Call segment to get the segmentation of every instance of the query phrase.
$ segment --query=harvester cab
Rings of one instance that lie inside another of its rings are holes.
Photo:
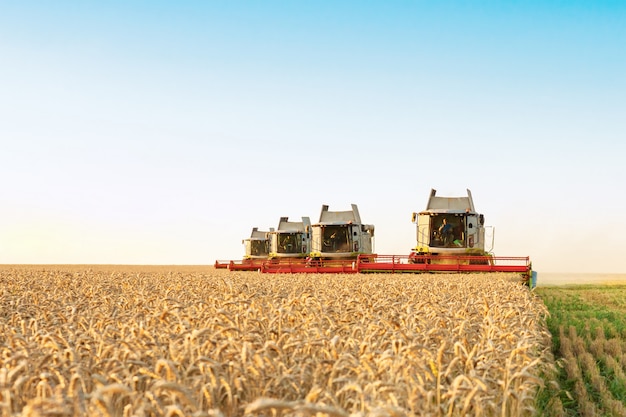
[[[470,189],[467,189],[467,196],[461,197],[441,197],[436,195],[436,190],[432,188],[426,209],[418,213],[413,213],[411,221],[417,225],[417,246],[412,250],[411,255],[485,255],[485,220],[483,214],[476,213]]]
[[[329,205],[323,205],[318,223],[312,226],[312,245],[310,257],[314,259],[356,259],[359,254],[372,254],[373,247],[374,225],[362,224],[357,205],[351,204],[352,209],[348,211],[329,211]]]
[[[277,230],[269,232],[269,244],[270,248],[269,255],[269,259],[284,258],[304,258],[308,256],[311,248],[311,223],[309,217],[302,217],[302,222],[290,222],[287,217],[280,217],[279,224]]]
[[[273,232],[274,228],[270,228],[270,232],[264,231],[259,231],[257,227],[253,227],[250,238],[245,239],[241,242],[244,244],[245,252],[244,259],[250,260],[253,259],[267,259],[269,254],[270,245],[269,244],[269,233]]]

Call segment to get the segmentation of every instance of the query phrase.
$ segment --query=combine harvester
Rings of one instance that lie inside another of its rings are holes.
[[[309,217],[302,217],[302,222],[290,222],[287,217],[280,217],[279,224],[277,230],[269,232],[270,250],[269,259],[303,259],[308,256],[311,246],[311,223]]]
[[[231,270],[260,270],[266,262],[276,263],[280,261],[300,262],[309,256],[311,245],[311,223],[309,217],[302,217],[302,222],[290,222],[288,217],[281,217],[277,229],[270,228],[270,232],[260,231],[255,227],[252,231],[251,237],[242,241],[244,245],[245,253],[242,261],[215,262],[215,268],[227,268]]]
[[[249,238],[242,240],[245,252],[243,260],[237,262],[233,261],[222,263],[216,260],[215,267],[218,268],[227,268],[233,270],[258,270],[269,259],[270,251],[270,241],[269,237],[271,233],[274,233],[274,229],[270,227],[270,231],[262,231],[258,230],[258,227],[254,227]]]
[[[242,261],[215,261],[215,268],[227,268],[231,270],[258,270],[262,272],[282,272],[286,268],[291,272],[329,272],[344,271],[353,272],[352,267],[360,255],[372,256],[374,225],[362,224],[357,205],[351,204],[351,210],[343,211],[330,211],[328,205],[323,205],[318,223],[311,225],[309,217],[303,217],[301,223],[289,222],[287,217],[281,217],[277,231],[258,232],[257,228],[253,229],[253,236],[249,239],[244,240],[246,254]],[[252,241],[266,239],[271,250],[265,256],[251,256]],[[282,243],[288,243],[285,248]],[[258,233],[264,233],[263,237]]]
[[[351,204],[351,211],[329,211],[329,205],[323,205],[318,223],[312,226],[313,239],[312,242],[312,250],[310,256],[311,260],[352,260],[357,259],[358,255],[365,254],[372,254],[374,231],[374,226],[363,224],[361,220],[357,205]]]
[[[362,225],[356,205],[352,205],[352,212],[331,212],[323,205],[319,223],[312,225],[311,252],[307,258],[271,259],[255,263],[247,269],[268,273],[463,273],[498,272],[520,273],[523,283],[534,286],[535,277],[529,257],[509,257],[495,256],[486,249],[484,216],[476,212],[470,190],[465,197],[439,197],[433,188],[425,210],[412,215],[412,222],[416,224],[417,244],[408,255],[381,255],[373,253],[374,225]],[[214,266],[241,270],[233,260],[227,264],[218,262]]]
[[[360,259],[359,272],[452,272],[456,273],[473,272],[507,272],[520,273],[524,282],[530,282],[532,275],[532,267],[529,257],[495,256],[489,252],[493,247],[492,241],[490,250],[486,249],[485,219],[483,214],[476,212],[470,189],[467,190],[467,196],[459,197],[441,197],[436,195],[436,190],[432,189],[425,211],[412,214],[412,222],[416,224],[417,245],[413,248],[408,256],[388,255],[374,255],[368,260]]]

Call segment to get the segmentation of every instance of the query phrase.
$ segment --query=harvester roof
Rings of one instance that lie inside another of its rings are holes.
[[[352,210],[346,211],[328,211],[328,205],[323,205],[320,215],[320,219],[318,225],[330,225],[353,224],[361,224],[361,219],[358,211],[358,207],[354,204],[351,204]]]
[[[253,227],[250,238],[246,240],[266,240],[268,232],[266,231],[259,231],[257,227]],[[273,228],[270,228],[270,232],[274,230]]]
[[[309,217],[302,217],[302,221],[298,222],[290,221],[289,222],[288,217],[281,217],[279,223],[278,228],[276,232],[278,233],[285,232],[304,232],[307,226],[310,226],[310,221]]]
[[[436,196],[436,190],[432,188],[426,209],[426,210],[419,214],[440,213],[475,213],[475,210],[471,193],[471,191],[467,188],[467,196],[463,197],[446,197]]]

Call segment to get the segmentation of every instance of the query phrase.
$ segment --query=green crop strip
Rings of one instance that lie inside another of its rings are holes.
[[[610,416],[622,414],[626,408],[626,285],[538,287],[535,291],[543,300],[550,313],[546,321],[547,326],[552,335],[552,347],[557,367],[555,375],[545,375],[546,388],[540,391],[536,401],[540,416],[551,414],[556,400],[562,407],[560,415],[573,416],[579,415],[581,409],[596,410],[598,415]]]

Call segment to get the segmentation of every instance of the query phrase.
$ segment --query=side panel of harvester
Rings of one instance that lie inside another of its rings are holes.
[[[418,213],[413,213],[412,221],[417,224],[417,245],[412,251],[412,255],[485,255],[485,239],[484,216],[476,212],[470,190],[468,188],[466,197],[442,197],[436,196],[436,190],[432,189],[426,210]]]
[[[374,226],[370,225],[362,224],[359,212],[356,204],[351,204],[352,210],[348,211],[329,211],[327,205],[322,206],[319,223],[312,225],[311,258],[328,259],[356,259],[359,254],[371,254],[373,249]]]
[[[245,252],[244,259],[250,260],[251,259],[267,259],[269,255],[269,234],[275,229],[271,228],[270,232],[264,231],[259,231],[257,227],[254,227],[251,234],[250,238],[244,239],[242,242],[244,245]]]
[[[311,249],[311,223],[309,217],[302,217],[302,222],[290,222],[287,217],[281,217],[279,223],[277,230],[269,233],[269,240],[270,250],[269,259],[282,258],[304,258],[308,256]]]

